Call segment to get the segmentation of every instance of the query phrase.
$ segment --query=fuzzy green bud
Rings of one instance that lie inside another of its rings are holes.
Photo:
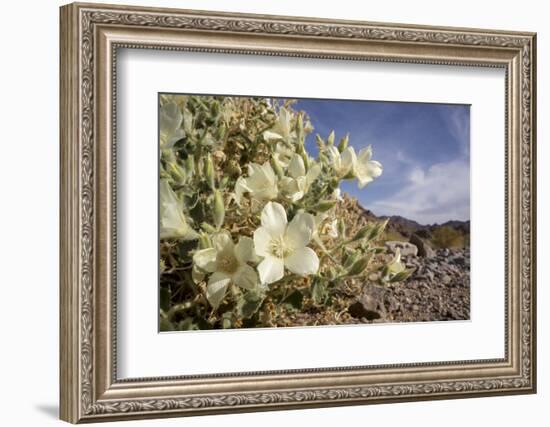
[[[214,203],[213,212],[214,224],[218,230],[224,222],[225,212],[224,204],[222,196],[220,191],[216,190],[214,192]]]
[[[340,219],[337,224],[337,227],[338,235],[342,237],[341,238],[345,239],[346,237],[346,229],[345,222],[341,219]]]
[[[171,175],[177,183],[182,184],[185,182],[186,178],[186,171],[182,168],[176,163],[170,163],[168,166]]]
[[[284,172],[280,163],[275,157],[272,157],[270,162],[273,169],[279,179],[283,178],[284,174]]]
[[[205,232],[210,233],[214,233],[216,232],[216,228],[209,224],[205,222],[204,221],[201,225],[201,227]]]
[[[333,132],[332,130],[327,139],[327,145],[330,146],[334,145],[335,135],[334,130]]]
[[[226,132],[226,127],[225,123],[221,123],[218,128],[217,131],[216,135],[218,140],[223,140],[225,136]]]
[[[198,241],[198,248],[200,249],[204,249],[211,248],[212,246],[212,242],[209,235],[205,233],[201,233],[199,238]],[[210,227],[215,231],[212,227],[205,223],[204,223],[200,226],[204,228],[204,225],[208,225]]]
[[[303,152],[302,151],[301,156],[304,162],[304,165],[307,171],[308,170],[310,169],[310,158],[305,151],[304,149]]]
[[[195,160],[193,155],[189,155],[185,160],[185,168],[189,176],[193,176],[195,173]]]
[[[218,101],[214,101],[211,106],[211,111],[214,116],[217,116],[220,112],[220,104]]]
[[[338,148],[339,152],[343,152],[347,147],[349,142],[349,134],[346,134],[346,136],[342,138],[341,139],[338,145]]]
[[[325,142],[318,133],[317,135],[316,133],[316,143],[320,150],[321,152],[325,147]]]
[[[210,188],[214,189],[215,187],[214,168],[212,158],[210,154],[209,153],[205,160],[204,169],[204,174]]]

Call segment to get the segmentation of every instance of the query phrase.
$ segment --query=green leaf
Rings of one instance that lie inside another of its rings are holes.
[[[360,258],[352,264],[347,273],[347,275],[352,276],[361,274],[366,268],[368,265],[371,257],[372,256],[368,255],[361,258]]]
[[[242,296],[239,300],[237,304],[237,309],[240,317],[245,318],[249,318],[255,314],[260,308],[263,302],[264,298],[262,295],[252,292],[248,292]]]
[[[320,305],[324,303],[325,300],[327,295],[327,290],[326,283],[324,280],[316,279],[318,280],[314,280],[312,287],[311,296],[313,300],[313,301],[316,305]]]
[[[322,201],[313,206],[312,209],[313,210],[317,212],[325,212],[329,210],[334,207],[337,201],[335,200],[325,200],[327,201]]]

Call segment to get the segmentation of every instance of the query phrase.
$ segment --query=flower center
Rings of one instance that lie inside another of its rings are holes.
[[[234,273],[238,266],[238,262],[236,258],[230,254],[219,254],[217,260],[217,264],[218,270],[222,271],[226,273]]]
[[[269,246],[269,250],[271,254],[278,258],[285,258],[293,252],[293,249],[284,238],[285,237],[281,236],[276,238],[271,239]]]

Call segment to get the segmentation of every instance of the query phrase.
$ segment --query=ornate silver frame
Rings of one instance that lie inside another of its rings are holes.
[[[60,133],[61,137],[60,300],[60,349],[61,419],[74,423],[83,422],[266,410],[482,396],[500,394],[535,393],[536,387],[535,282],[536,278],[535,93],[535,33],[433,27],[273,16],[236,14],[90,4],[73,4],[61,7]],[[504,359],[283,371],[168,378],[116,379],[116,305],[115,160],[114,156],[116,52],[121,47],[346,59],[498,67],[506,69],[506,177],[506,335]]]

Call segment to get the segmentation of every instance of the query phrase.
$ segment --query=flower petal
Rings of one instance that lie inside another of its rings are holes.
[[[204,280],[205,275],[202,270],[198,268],[196,264],[194,264],[192,270],[192,278],[193,282],[198,284],[199,283]]]
[[[374,178],[375,178],[379,177],[382,173],[383,169],[381,163],[377,161],[371,160],[373,161],[369,161],[368,166],[369,175],[370,175]]]
[[[373,178],[368,175],[359,175],[357,176],[358,182],[358,188],[361,189],[365,187],[368,184],[373,181]]]
[[[212,241],[215,248],[217,252],[230,251],[232,252],[234,248],[234,244],[232,240],[231,236],[229,232],[224,230],[220,232],[213,236]]]
[[[322,170],[322,168],[320,164],[314,164],[308,171],[306,177],[308,186],[312,184],[319,176]]]
[[[175,238],[180,238],[184,240],[193,240],[199,237],[198,235],[187,222],[186,218],[183,212],[183,203],[177,197],[167,180],[160,180],[160,239]]]
[[[306,246],[309,242],[315,229],[315,219],[311,214],[304,212],[298,212],[291,221],[287,228],[285,236],[285,240],[288,241],[289,245],[294,248],[300,248]]]
[[[296,179],[288,177],[283,177],[280,182],[282,195],[291,201],[295,202],[303,198],[304,194],[303,190],[300,186],[300,180],[305,180],[305,177],[300,177]]]
[[[235,193],[235,197],[234,197],[237,204],[239,206],[242,199],[243,194],[247,192],[250,192],[250,188],[248,187],[247,182],[245,178],[241,176],[237,180],[235,184],[235,188],[234,193]]]
[[[284,275],[284,263],[282,259],[278,258],[268,255],[264,259],[257,267],[261,283],[264,285],[272,283],[277,281],[281,279]]]
[[[205,271],[210,272],[214,272],[216,269],[216,259],[217,253],[216,249],[212,248],[206,248],[208,249],[203,249],[196,252],[193,257],[193,261],[194,265]]]
[[[207,286],[206,295],[207,299],[214,308],[218,307],[222,301],[226,293],[229,284],[231,280],[230,276],[224,273],[220,272],[216,272],[211,275]]]
[[[363,163],[369,161],[371,161],[370,160],[372,156],[372,148],[370,144],[368,147],[361,149],[357,157],[359,162]]]
[[[269,130],[265,130],[267,131],[264,131],[263,136],[266,142],[269,142],[277,140],[282,140],[283,138],[283,136],[275,132]]]
[[[276,181],[276,175],[269,161],[266,161],[261,167],[261,168],[263,175],[268,182],[273,183]]]
[[[319,267],[319,259],[316,253],[310,247],[303,247],[297,249],[284,259],[285,267],[293,273],[303,276],[316,273]]]
[[[355,165],[357,161],[357,159],[355,151],[353,147],[348,147],[342,152],[341,156],[342,166],[342,172],[344,175],[348,173]]]
[[[286,213],[282,205],[278,203],[274,202],[268,202],[265,206],[262,211],[261,218],[261,223],[263,227],[267,229],[271,236],[276,237],[283,235],[287,224],[287,218]]]
[[[255,260],[254,241],[250,238],[245,236],[241,236],[238,243],[234,247],[235,255],[239,261],[244,262],[242,263],[250,262]]]
[[[173,102],[170,102],[162,106],[160,113],[160,131],[165,134],[169,135],[174,133],[181,125],[183,120],[183,115],[180,109],[177,104]]]
[[[255,253],[259,256],[263,256],[261,257],[267,256],[271,253],[269,251],[269,247],[271,240],[271,236],[267,229],[261,227],[254,231],[254,247]]]
[[[255,269],[250,266],[246,264],[242,264],[239,268],[234,274],[232,278],[233,282],[238,286],[242,288],[250,290],[255,289],[259,281],[258,279],[258,275]]]
[[[291,159],[288,168],[288,172],[291,177],[296,178],[301,177],[299,176],[304,176],[306,172],[304,162],[302,158],[299,154],[294,154]]]

